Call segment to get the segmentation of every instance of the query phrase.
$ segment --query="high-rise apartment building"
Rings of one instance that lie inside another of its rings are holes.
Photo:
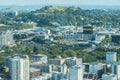
[[[80,65],[75,65],[77,66],[72,66],[69,71],[69,80],[83,80],[84,67]]]
[[[29,72],[29,59],[27,55],[20,55],[18,56],[17,54],[16,56],[8,57],[6,61],[7,61],[7,65],[9,68],[9,73],[11,80],[30,80],[29,75],[30,75]],[[9,63],[8,64],[8,62],[9,62]]]

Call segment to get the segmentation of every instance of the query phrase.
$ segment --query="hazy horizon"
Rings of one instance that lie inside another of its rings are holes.
[[[30,0],[32,1],[28,0],[0,0],[0,6],[9,6],[14,5],[19,6],[34,5],[67,5],[65,4],[70,5],[90,5],[105,6],[120,6],[120,0],[99,0],[101,1],[95,0]]]
[[[94,0],[43,0],[45,1],[41,0],[36,0],[32,1],[28,0],[10,0],[12,1],[6,0],[0,0],[0,9],[11,8],[28,9],[33,10],[40,9],[42,7],[51,5],[54,6],[75,6],[79,7],[83,9],[119,9],[120,11],[120,0],[113,0],[115,1],[111,0],[100,0],[102,1]]]
[[[54,6],[63,6],[68,7],[72,6],[79,7],[83,9],[107,9],[120,10],[120,6],[114,5],[116,6],[110,6],[109,4],[109,6],[95,5],[66,5],[60,4],[62,5],[58,4],[60,5],[55,4],[57,5],[51,5]],[[14,8],[20,10],[31,10],[29,11],[39,9],[45,6],[52,6],[50,5],[7,5],[1,6],[0,4],[0,9]]]

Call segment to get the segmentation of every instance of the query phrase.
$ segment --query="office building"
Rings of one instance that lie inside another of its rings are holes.
[[[92,26],[84,26],[83,29],[83,40],[95,40],[95,38],[96,28]]]
[[[120,34],[113,34],[112,36],[111,34],[112,42],[115,43],[120,44]]]
[[[54,71],[53,73],[52,71],[52,80],[60,80],[64,78],[65,78],[65,74],[63,73]]]
[[[107,52],[106,55],[106,61],[109,62],[113,62],[117,61],[117,53],[115,52]]]
[[[70,66],[81,65],[82,63],[82,58],[73,57],[69,57],[65,60],[65,64],[68,66]]]
[[[92,26],[84,26],[83,29],[83,34],[94,34],[96,30],[96,28]]]
[[[100,78],[102,76],[103,72],[103,64],[102,63],[92,62],[94,63],[90,63],[89,66],[89,73],[96,73],[97,74],[97,78]]]
[[[120,80],[120,62],[116,62],[118,63],[113,63],[112,66],[112,74],[116,74],[117,76],[117,80]]]
[[[65,62],[65,59],[61,58],[61,56],[57,56],[56,58],[52,59],[48,59],[48,64],[61,65]]]
[[[12,32],[8,30],[9,31],[4,31],[0,32],[0,46],[9,46],[14,44],[13,36]]]
[[[35,68],[40,70],[40,72],[50,73],[52,70],[52,65],[46,64],[38,64],[40,63],[36,64],[31,63],[30,66],[31,67]]]
[[[95,36],[97,35],[93,34],[83,34],[83,40],[95,40]]]
[[[38,55],[34,55],[32,58],[32,62],[35,62],[38,63],[36,62],[41,63],[47,63],[47,56],[42,54],[37,54]]]
[[[65,33],[63,36],[64,39],[69,40],[83,40],[83,34],[79,32],[75,32],[77,33]]]

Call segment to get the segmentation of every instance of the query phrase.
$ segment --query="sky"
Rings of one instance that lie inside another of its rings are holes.
[[[63,4],[67,5],[65,4],[70,5],[107,5],[105,6],[109,5],[112,6],[110,5],[115,6],[120,6],[120,0],[0,0],[0,6],[5,5],[43,5],[50,4],[48,5],[57,4],[55,5],[60,4],[62,4],[65,5]]]

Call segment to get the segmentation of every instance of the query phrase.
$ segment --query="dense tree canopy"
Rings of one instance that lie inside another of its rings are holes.
[[[100,10],[95,9],[91,10],[85,10],[78,7],[71,6],[71,7],[52,6],[48,6],[44,7],[38,10],[25,13],[21,13],[17,16],[11,16],[6,13],[2,12],[0,14],[0,23],[5,24],[10,26],[8,27],[11,27],[15,29],[20,29],[34,27],[26,23],[28,22],[32,22],[30,21],[37,23],[37,26],[42,27],[55,27],[64,25],[64,26],[68,25],[81,26],[91,24],[91,25],[106,27],[119,27],[120,23],[120,17],[119,17],[120,15],[119,10],[102,10],[98,9]]]

